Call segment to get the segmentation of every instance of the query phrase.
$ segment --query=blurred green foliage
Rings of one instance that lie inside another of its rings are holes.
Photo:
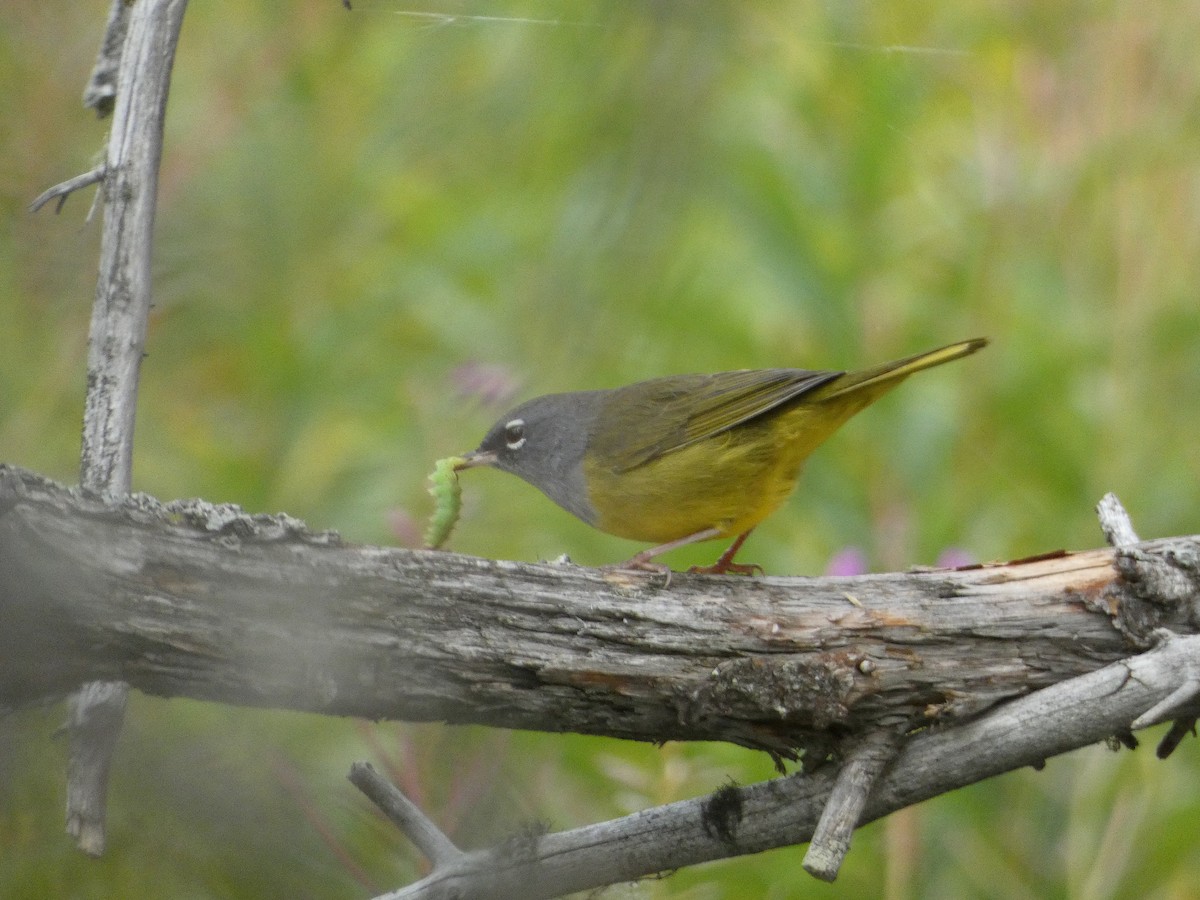
[[[140,400],[134,486],[164,498],[195,496],[295,514],[358,541],[401,543],[430,510],[423,480],[434,459],[472,447],[503,406],[487,396],[606,386],[674,372],[765,366],[856,367],[981,334],[995,342],[983,355],[918,378],[849,425],[813,458],[796,498],[757,532],[743,555],[775,573],[818,573],[838,550],[859,545],[877,570],[931,562],[947,547],[987,560],[1100,543],[1092,506],[1107,489],[1121,495],[1144,536],[1194,532],[1200,501],[1200,305],[1196,301],[1200,234],[1200,13],[1194,5],[684,2],[451,2],[303,1],[193,4],[185,21],[170,104],[156,245],[156,298]],[[25,711],[0,720],[0,896],[360,897],[416,877],[422,863],[343,781],[353,759],[380,761],[468,846],[500,839],[534,821],[574,826],[772,773],[761,756],[723,745],[647,747],[579,737],[350,722],[135,696],[113,778],[110,851],[100,862],[80,858],[61,833],[63,747],[50,741],[62,710]],[[1188,742],[1170,761],[1098,748],[961,791],[862,830],[837,885],[818,885],[802,873],[797,848],[701,867],[610,895],[709,898],[892,897],[1190,897],[1200,872],[1196,747]],[[98,228],[85,220],[91,192],[72,197],[60,215],[25,212],[33,195],[93,164],[106,132],[77,102],[99,41],[107,4],[7,1],[0,9],[0,459],[74,480]],[[473,471],[454,549],[486,556],[614,562],[637,548],[589,530],[514,478]],[[674,564],[711,560],[719,547],[681,551]]]

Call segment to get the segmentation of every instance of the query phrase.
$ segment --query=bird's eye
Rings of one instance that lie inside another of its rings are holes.
[[[524,429],[525,424],[523,420],[519,419],[514,419],[505,425],[504,435],[507,447],[511,450],[518,450],[524,445],[526,441]]]

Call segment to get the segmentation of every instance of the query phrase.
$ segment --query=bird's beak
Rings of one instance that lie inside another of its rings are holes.
[[[473,451],[462,456],[459,463],[453,467],[455,472],[471,468],[485,466],[491,466],[496,462],[497,456],[495,452]]]

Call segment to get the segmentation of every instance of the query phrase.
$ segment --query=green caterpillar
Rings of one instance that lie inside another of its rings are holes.
[[[429,477],[429,492],[435,500],[435,508],[424,534],[424,541],[427,549],[435,550],[440,548],[449,537],[458,519],[461,505],[461,489],[456,470],[464,461],[462,457],[453,456],[438,460],[433,471]]]

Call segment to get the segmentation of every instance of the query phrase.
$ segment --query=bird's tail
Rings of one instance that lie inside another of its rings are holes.
[[[852,372],[830,382],[821,400],[826,401],[849,394],[863,392],[869,395],[879,395],[913,373],[964,357],[974,353],[988,344],[987,338],[977,338],[960,342],[856,372]]]

